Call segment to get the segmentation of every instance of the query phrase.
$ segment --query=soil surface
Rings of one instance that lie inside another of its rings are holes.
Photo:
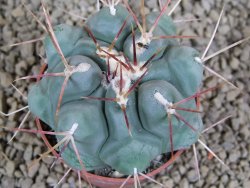
[[[203,113],[203,121],[207,127],[230,115],[229,119],[206,132],[200,139],[208,145],[229,168],[222,165],[198,143],[196,144],[201,176],[200,182],[195,168],[193,148],[188,150],[167,170],[158,175],[155,179],[168,187],[183,188],[201,187],[206,188],[227,188],[250,187],[250,105],[250,42],[248,41],[208,61],[204,64],[217,72],[236,85],[239,89],[234,88],[228,84],[203,96],[201,101]],[[24,7],[21,2],[38,15],[39,19],[44,20],[39,0],[0,0],[0,110],[6,113],[14,111],[27,105],[26,96],[29,89],[32,84],[30,81],[24,81],[14,82],[16,86],[24,96],[20,95],[10,84],[16,79],[28,75],[37,74],[45,53],[40,42],[12,47],[7,46],[10,44],[40,38],[44,33],[42,28]],[[245,0],[183,0],[171,16],[177,21],[196,18],[200,20],[189,22],[177,22],[179,35],[196,35],[200,38],[189,40],[181,40],[183,44],[195,47],[202,53],[205,49],[213,32],[221,10],[225,3],[225,10],[217,33],[208,54],[212,53],[246,37],[250,36],[250,0]],[[47,149],[40,136],[23,133],[18,133],[14,140],[7,144],[13,134],[0,128],[0,188],[43,188],[54,187],[68,169],[65,165],[57,164],[50,170],[53,158],[45,158],[31,168],[27,168],[32,160]],[[53,24],[65,23],[80,26],[84,24],[83,18],[96,11],[96,0],[55,0],[48,2]],[[18,127],[28,111],[24,111],[8,117],[0,116],[0,125],[12,128]],[[71,172],[58,187],[71,188],[78,186],[77,174]],[[219,78],[205,71],[205,75],[203,87],[205,89],[222,82]],[[159,10],[157,0],[146,0],[146,12]],[[33,116],[29,116],[23,127],[33,129],[35,125]],[[160,187],[153,183],[145,183],[142,187]],[[134,1],[133,9],[139,10],[139,1]],[[86,183],[82,182],[83,187],[87,187]],[[172,0],[173,4],[178,0]]]

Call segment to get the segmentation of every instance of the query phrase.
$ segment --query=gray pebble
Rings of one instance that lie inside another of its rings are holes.
[[[241,61],[248,62],[249,62],[250,56],[250,45],[247,46],[243,49],[240,57]]]
[[[33,178],[36,174],[38,172],[40,165],[40,164],[41,163],[37,162],[29,168],[28,169],[28,176],[31,178]]]
[[[196,171],[193,169],[191,170],[187,173],[187,177],[190,183],[191,182],[196,182],[198,180],[198,176]]]
[[[227,95],[227,101],[229,101],[230,102],[235,100],[240,93],[238,90],[232,90],[228,92],[227,91],[226,97]]]
[[[243,184],[243,187],[247,188],[250,187],[250,180],[245,180]]]
[[[206,181],[210,183],[210,184],[214,184],[218,179],[218,177],[214,172],[210,171],[210,172],[206,178]]]
[[[49,175],[49,171],[47,166],[46,165],[42,163],[39,169],[39,174],[42,174],[46,176]]]
[[[25,73],[27,69],[27,65],[25,61],[21,61],[15,65],[15,71],[19,77],[22,76],[26,76]]]
[[[12,16],[16,17],[15,18],[24,16],[24,10],[20,7],[22,6],[20,6],[16,8],[11,12]]]
[[[47,177],[46,182],[46,183],[50,185],[54,185],[58,182],[57,178],[50,175],[50,176]]]
[[[238,160],[241,155],[240,151],[238,151],[232,150],[231,154],[229,156],[229,161],[234,163],[238,161]]]
[[[1,179],[1,184],[3,188],[14,188],[15,187],[15,183],[11,177],[9,177],[3,176]]]
[[[232,57],[231,62],[230,60],[230,65],[233,70],[238,70],[239,68],[240,62],[238,58]]]
[[[189,188],[189,184],[187,179],[185,178],[183,178],[180,182],[180,188]]]
[[[10,177],[12,177],[15,169],[15,165],[14,161],[12,161],[8,160],[5,166],[6,174]]]
[[[6,108],[6,99],[4,94],[2,90],[0,90],[0,110],[1,112],[5,112]]]
[[[24,153],[24,155],[23,156],[25,161],[30,161],[32,157],[32,154],[33,150],[32,145],[28,145],[25,150]]]
[[[27,176],[27,170],[26,165],[22,164],[19,166],[19,167],[23,174],[23,176]]]
[[[201,166],[200,168],[200,172],[202,177],[206,177],[209,171],[209,168],[206,166]]]
[[[14,174],[15,178],[19,178],[18,179],[22,177],[22,172],[18,170],[15,170]]]
[[[32,186],[33,182],[34,181],[30,178],[27,178],[21,181],[21,188],[28,188]]]
[[[5,88],[9,87],[13,80],[11,75],[10,74],[6,72],[0,71],[0,86],[4,87]]]
[[[238,181],[234,180],[231,180],[228,185],[228,188],[234,188],[239,187],[239,185]]]
[[[33,184],[31,188],[46,188],[46,184],[43,182],[40,182]]]
[[[68,183],[64,183],[63,185],[62,183],[62,188],[70,188],[70,185]]]

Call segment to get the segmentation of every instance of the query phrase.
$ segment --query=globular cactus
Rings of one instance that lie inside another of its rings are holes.
[[[41,80],[29,91],[28,100],[30,111],[51,127],[55,132],[65,132],[74,129],[73,137],[82,162],[87,171],[103,168],[109,166],[121,173],[127,175],[133,174],[135,168],[140,172],[144,171],[150,166],[150,162],[159,155],[187,148],[196,142],[203,127],[200,114],[196,104],[196,93],[199,89],[203,76],[203,67],[197,60],[199,53],[193,48],[181,45],[176,39],[176,26],[168,15],[153,12],[146,15],[142,28],[128,6],[118,3],[111,12],[108,7],[104,7],[98,12],[90,17],[83,28],[71,26],[65,24],[59,25],[54,28],[55,38],[47,37],[44,42],[47,58],[48,67]],[[72,168],[78,170],[82,167],[71,143],[59,147],[61,158]],[[65,60],[55,47],[55,39],[56,37]],[[58,143],[62,140],[63,136],[57,136]]]

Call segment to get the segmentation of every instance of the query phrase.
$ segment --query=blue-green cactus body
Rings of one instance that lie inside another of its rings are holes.
[[[137,101],[135,93],[131,93],[127,106],[127,113],[129,121],[131,126],[132,138],[129,134],[124,118],[123,113],[119,105],[115,103],[105,103],[105,112],[107,117],[107,121],[109,126],[110,135],[107,141],[104,145],[102,150],[100,154],[102,159],[108,164],[119,171],[125,174],[130,174],[134,171],[131,167],[135,166],[138,170],[143,171],[148,166],[150,161],[157,156],[157,154],[161,152],[161,140],[154,135],[144,130],[141,123],[139,119],[137,108]],[[114,92],[110,87],[107,92],[106,97],[116,97]],[[145,137],[150,138],[145,140]],[[112,153],[112,155],[109,154]]]
[[[122,26],[126,20],[126,24],[118,39],[115,44],[115,47],[120,51],[122,51],[124,41],[125,41],[127,37],[131,32],[131,27],[136,25],[135,24],[132,18],[132,17],[126,9],[125,7],[121,6],[117,6],[117,14],[114,16],[110,14],[110,12],[109,8],[105,7],[97,14],[94,15],[89,18],[86,24],[98,40],[107,42],[107,43],[111,44],[114,39]],[[104,19],[99,19],[102,18]]]
[[[82,161],[87,171],[109,166],[123,174],[133,174],[135,167],[140,172],[146,170],[152,160],[163,153],[171,152],[170,134],[168,117],[166,107],[154,96],[158,92],[167,101],[174,103],[192,95],[198,90],[201,83],[203,71],[202,66],[195,61],[195,57],[199,56],[198,52],[192,48],[182,46],[174,39],[168,39],[152,40],[148,45],[148,49],[142,49],[136,46],[138,52],[137,56],[139,67],[160,49],[162,50],[144,70],[147,72],[135,89],[128,95],[116,91],[119,84],[128,83],[129,87],[124,86],[123,90],[128,90],[142,74],[136,75],[123,67],[123,81],[119,82],[121,71],[118,70],[116,77],[109,76],[107,82],[104,74],[110,71],[114,74],[114,70],[108,70],[107,58],[100,56],[97,46],[101,48],[110,46],[126,19],[127,22],[117,41],[113,50],[117,52],[116,57],[122,59],[119,55],[121,51],[132,63],[133,59],[132,24],[135,31],[135,37],[137,42],[141,35],[128,11],[122,5],[118,5],[116,15],[111,15],[108,8],[103,8],[85,23],[97,40],[98,44],[94,43],[87,30],[63,24],[55,27],[55,34],[61,48],[70,66],[74,68],[84,64],[85,70],[72,73],[65,88],[58,116],[55,115],[58,107],[58,100],[67,72],[50,38],[46,38],[44,42],[48,63],[47,73],[66,73],[65,76],[55,77],[45,77],[31,89],[28,98],[30,110],[55,131],[63,132],[70,130],[73,124],[77,123],[78,127],[73,136]],[[199,113],[176,110],[195,130],[189,127],[172,113],[171,117],[173,129],[172,133],[174,150],[187,148],[197,141],[199,134],[203,128],[201,117]],[[171,36],[176,35],[176,29],[171,19],[164,14],[153,32],[153,36]],[[82,167],[77,158],[71,142],[66,146],[60,146],[61,156],[68,165],[75,169],[81,169]],[[179,105],[180,108],[196,109],[195,98],[189,101]],[[147,17],[147,27],[150,29],[158,15],[157,13],[150,13]],[[126,98],[127,102],[121,101],[120,95]],[[56,140],[60,141],[63,137],[58,135]],[[126,123],[125,115],[126,113],[129,124]],[[93,100],[93,97],[105,100]],[[131,128],[131,136],[127,127]],[[117,99],[113,101],[103,99]]]
[[[159,59],[163,54],[165,49],[170,46],[177,45],[178,45],[177,41],[174,39],[162,39],[160,40],[152,40],[150,44],[148,45],[148,49],[141,49],[142,53],[138,55],[137,54],[138,61],[142,63],[148,60],[156,51],[160,49],[162,51],[153,59],[155,60]],[[164,16],[160,19],[158,24],[153,32],[153,36],[175,36],[176,34],[176,28],[172,20],[168,16]],[[133,47],[132,37],[132,33],[126,40],[124,44],[124,52],[131,61],[133,61],[133,50],[132,45]],[[146,23],[149,30],[158,16],[159,15],[153,12],[148,15],[146,19]],[[135,35],[136,41],[140,42],[141,41],[137,41],[141,38],[141,34],[138,28],[135,33]]]
[[[141,119],[143,125],[146,130],[158,136],[157,137],[162,139],[164,144],[162,149],[162,153],[171,151],[170,144],[170,134],[168,126],[168,122],[166,120],[166,111],[164,107],[155,99],[154,94],[159,91],[164,97],[173,103],[177,102],[184,98],[180,92],[171,84],[163,80],[153,80],[144,83],[139,87],[138,96],[138,106],[139,112]],[[196,141],[198,136],[196,132],[188,127],[186,124],[179,120],[173,115],[171,115],[173,130],[173,143],[175,150],[183,149],[186,148]],[[185,118],[188,122],[192,122],[192,125],[199,133],[202,129],[202,123],[200,119],[200,115],[196,114],[190,114],[190,112],[180,112],[181,116]],[[193,100],[179,106],[181,107],[195,109],[195,103]]]

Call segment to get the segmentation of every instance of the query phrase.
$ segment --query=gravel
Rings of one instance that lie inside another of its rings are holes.
[[[169,187],[191,188],[195,187],[210,188],[215,187],[223,188],[250,187],[250,118],[249,114],[250,110],[250,71],[250,42],[247,42],[216,57],[206,63],[206,65],[232,81],[240,90],[235,89],[228,85],[206,95],[202,100],[202,107],[204,112],[203,119],[205,125],[209,126],[228,115],[233,115],[230,119],[204,134],[202,139],[225,163],[229,168],[223,167],[216,159],[211,157],[198,143],[197,146],[201,177],[200,182],[194,167],[194,157],[191,149],[184,153],[181,158],[172,166],[170,170],[156,177],[157,181],[165,184]],[[15,47],[6,47],[10,44],[40,37],[44,32],[21,4],[21,0],[9,1],[0,0],[0,111],[10,112],[20,108],[27,104],[23,98],[9,85],[15,79],[27,75],[38,73],[41,60],[40,56],[44,53],[41,42]],[[180,35],[199,35],[198,40],[183,40],[182,44],[192,45],[202,52],[204,51],[218,19],[223,3],[227,6],[216,36],[209,51],[210,54],[230,44],[250,35],[250,0],[233,0],[229,1],[215,0],[182,0],[181,4],[172,15],[175,20],[195,18],[199,17],[200,21],[183,23],[177,23]],[[13,134],[0,130],[0,188],[20,188],[46,188],[56,184],[67,169],[65,165],[56,164],[51,170],[50,167],[53,162],[53,158],[46,158],[29,168],[30,162],[46,149],[39,136],[19,133],[12,143],[6,144]],[[91,13],[95,11],[95,0],[74,0],[70,1],[60,0],[48,1],[48,6],[51,11],[53,24],[66,23],[82,26],[83,22],[76,18],[64,13],[62,8],[83,17],[87,17]],[[25,116],[23,112],[6,118],[0,115],[0,125],[11,127],[17,127]],[[22,0],[28,7],[38,14],[39,18],[43,20],[40,7],[40,0]],[[73,172],[62,182],[61,187],[66,188],[77,187],[77,175]],[[222,81],[205,71],[204,88],[212,87]],[[17,88],[26,95],[30,85],[28,81],[15,82]],[[146,12],[157,10],[158,5],[156,0],[146,0]],[[25,128],[34,128],[34,122],[31,116],[24,125]],[[143,187],[160,187],[152,183],[146,183]],[[133,8],[138,8],[140,1],[136,1]],[[82,181],[82,187],[87,187],[86,183]]]

